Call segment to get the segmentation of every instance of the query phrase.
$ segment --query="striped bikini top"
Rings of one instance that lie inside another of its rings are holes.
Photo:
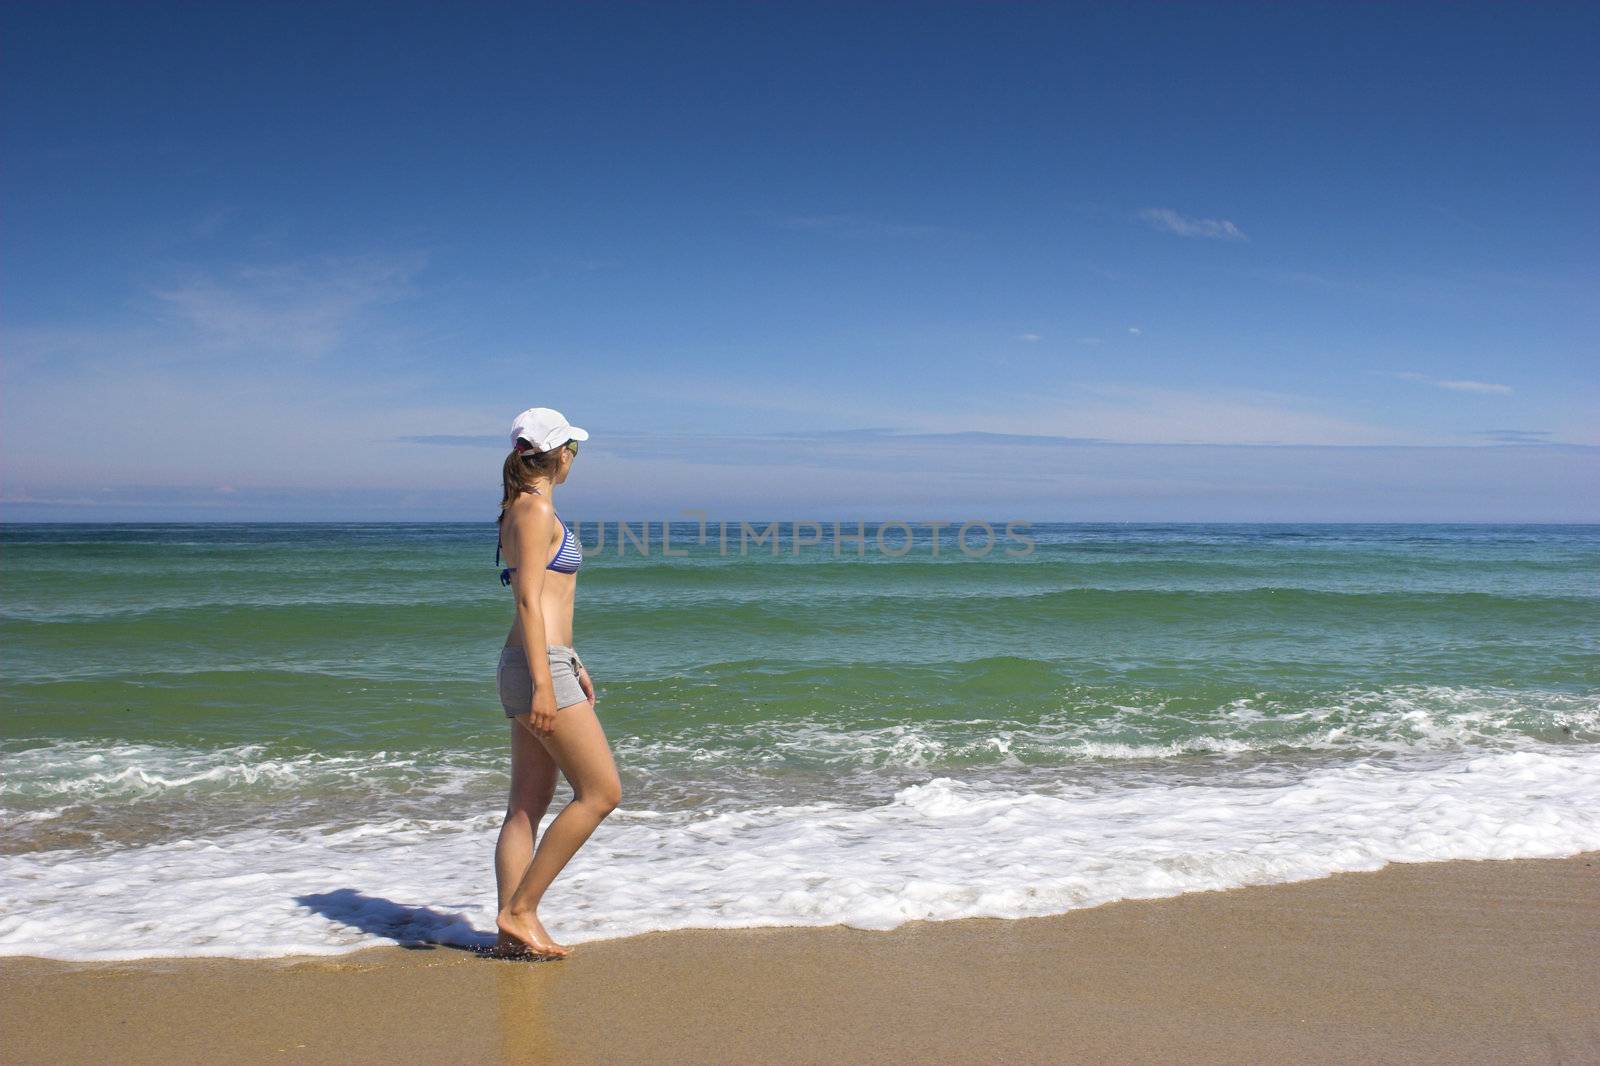
[[[564,573],[576,573],[583,561],[581,544],[564,521],[556,514],[557,520],[561,522],[563,530],[563,537],[555,557],[547,564],[546,569]],[[511,574],[516,570],[514,566],[501,569],[500,578],[502,585],[509,586],[511,582]],[[500,562],[501,543],[497,540],[496,565]]]

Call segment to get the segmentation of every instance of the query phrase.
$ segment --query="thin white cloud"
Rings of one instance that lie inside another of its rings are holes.
[[[1131,326],[1127,328],[1130,335],[1138,336],[1142,335],[1142,328],[1135,326]]]
[[[1224,219],[1207,219],[1187,217],[1174,210],[1165,208],[1148,208],[1139,212],[1139,217],[1156,229],[1183,237],[1215,239],[1233,241],[1247,241],[1249,237],[1232,222]]]
[[[1037,342],[1042,339],[1041,335],[1036,333],[1029,332],[1018,335],[1016,339],[1027,342]]]
[[[1264,390],[1215,387],[1189,390],[1105,382],[1078,382],[1049,395],[1037,393],[1013,399],[1008,408],[985,417],[979,412],[969,419],[972,430],[1088,437],[1110,442],[1151,444],[1354,445],[1440,443],[1437,437],[1413,429],[1363,422],[1319,409],[1325,405],[1315,398]]]
[[[424,256],[411,254],[325,258],[238,268],[225,276],[196,272],[181,282],[154,290],[153,295],[170,315],[193,328],[207,343],[224,348],[269,345],[278,351],[318,357],[336,347],[362,312],[410,293],[411,278],[423,267]]]
[[[1100,381],[1082,381],[1054,387],[1008,388],[998,379],[992,387],[948,407],[936,400],[912,404],[903,397],[898,402],[864,393],[855,397],[855,410],[831,410],[836,426],[893,424],[894,432],[972,432],[1094,439],[1110,443],[1166,445],[1178,444],[1413,445],[1457,444],[1461,441],[1406,424],[1388,425],[1346,417],[1319,398],[1270,390],[1215,387],[1180,389]],[[751,382],[691,386],[665,378],[635,381],[633,389],[676,404],[692,404],[699,425],[755,426],[743,416],[756,409],[769,414],[814,412],[824,398],[798,383],[780,389]]]
[[[1511,387],[1503,384],[1482,382],[1470,380],[1440,380],[1435,382],[1439,387],[1459,391],[1501,394],[1509,394],[1513,391]]]
[[[437,434],[488,434],[497,428],[499,411],[486,405],[434,401],[414,382],[374,375],[365,380],[336,379],[311,363],[263,374],[240,368],[232,385],[222,375],[190,373],[182,369],[107,358],[52,376],[36,375],[11,389],[0,407],[8,436],[29,442],[26,451],[12,448],[0,454],[0,483],[42,484],[80,491],[92,483],[189,485],[222,496],[270,485],[387,487],[401,489],[423,483],[442,485],[467,473],[443,448],[405,452],[392,445],[397,425]],[[91,476],[83,465],[85,425],[100,453]]]
[[[1512,387],[1504,384],[1485,382],[1467,379],[1450,379],[1438,378],[1412,371],[1376,371],[1381,374],[1399,379],[1413,381],[1449,390],[1487,394],[1508,395],[1513,392]]]

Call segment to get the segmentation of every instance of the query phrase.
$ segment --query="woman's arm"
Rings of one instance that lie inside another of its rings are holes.
[[[546,569],[541,561],[553,535],[555,520],[553,507],[547,498],[525,493],[509,507],[503,534],[519,562],[513,574],[512,586],[517,614],[522,627],[522,639],[533,688],[533,698],[526,724],[534,732],[548,734],[553,728],[557,711],[549,662],[541,604],[541,595]]]
[[[578,680],[593,709],[596,703],[596,698],[592,680],[586,669],[582,664],[580,659],[578,670]]]

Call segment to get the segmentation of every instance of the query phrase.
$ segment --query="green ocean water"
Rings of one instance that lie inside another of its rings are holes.
[[[1600,749],[1600,526],[1031,524],[1029,549],[1003,535],[987,554],[964,554],[947,528],[937,553],[925,526],[880,552],[870,523],[863,556],[853,543],[758,546],[696,544],[697,525],[674,524],[669,558],[653,523],[646,552],[631,540],[621,553],[614,524],[575,521],[586,555],[579,580],[573,640],[597,682],[601,717],[616,752],[629,808],[649,817],[686,819],[830,809],[891,815],[923,788],[1003,794],[1020,804],[1118,790],[1295,788],[1313,775],[1382,769],[1392,782],[1417,782],[1482,757],[1552,760],[1538,772],[1565,773]],[[409,818],[428,824],[493,811],[503,793],[508,726],[496,698],[493,672],[513,611],[494,564],[495,527],[484,524],[12,525],[0,529],[0,682],[1,856],[126,855],[198,838],[227,841],[250,832],[336,832]]]
[[[607,723],[623,736],[646,737],[689,720],[726,727],[799,718],[865,723],[994,717],[1024,722],[1074,706],[1087,716],[1112,705],[1166,709],[1143,739],[1175,742],[1227,700],[1269,694],[1285,707],[1307,706],[1344,687],[1486,687],[1586,694],[1600,688],[1600,534],[1594,527],[1368,526],[1033,526],[1030,554],[963,555],[947,530],[937,558],[927,537],[899,558],[816,545],[727,549],[694,544],[695,525],[674,527],[673,558],[662,556],[658,523],[647,556],[630,542],[620,557],[613,522],[603,550],[594,546],[600,523],[578,524],[589,554],[581,575],[573,638],[601,685]],[[495,660],[511,619],[510,593],[495,580],[492,525],[12,526],[4,529],[0,629],[7,651],[1,691],[6,738],[100,738],[190,744],[255,742],[322,749],[419,749],[503,742],[493,682]]]

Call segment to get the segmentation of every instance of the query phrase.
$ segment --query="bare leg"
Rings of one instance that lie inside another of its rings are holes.
[[[497,923],[501,932],[544,954],[565,955],[571,950],[553,941],[538,920],[537,908],[547,888],[597,826],[621,802],[620,782],[605,735],[591,703],[587,701],[559,709],[552,734],[538,738],[573,788],[574,797],[546,827],[526,871],[501,910]]]
[[[531,860],[538,827],[552,800],[556,786],[558,770],[555,761],[527,728],[514,720],[509,724],[512,732],[512,777],[506,815],[496,844],[495,863],[499,909],[503,911]],[[495,954],[516,954],[522,946],[502,931],[494,948]]]

